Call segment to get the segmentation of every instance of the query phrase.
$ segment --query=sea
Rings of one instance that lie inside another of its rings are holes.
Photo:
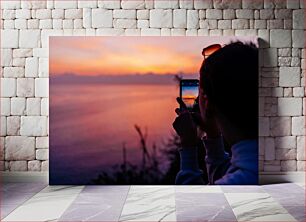
[[[116,164],[121,164],[123,161],[123,146],[126,150],[126,158],[128,162],[135,164],[141,164],[142,154],[139,135],[135,129],[135,125],[139,126],[146,137],[147,146],[151,153],[154,143],[157,148],[164,146],[174,133],[172,124],[176,116],[175,109],[179,106],[176,102],[176,98],[179,94],[179,87],[175,84],[97,84],[91,83],[81,84],[50,84],[50,115],[49,119],[50,151],[50,184],[90,184],[92,180],[97,177],[101,171],[108,171]],[[160,157],[160,163],[164,159]]]

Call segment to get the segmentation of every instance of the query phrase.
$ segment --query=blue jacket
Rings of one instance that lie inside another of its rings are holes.
[[[241,141],[231,147],[232,157],[224,150],[223,140],[221,137],[217,139],[207,139],[203,140],[204,145],[206,150],[206,154],[205,158],[209,184],[212,185],[258,185],[258,140],[247,140]],[[199,169],[197,153],[197,147],[187,147],[180,150],[180,157],[181,159],[180,170],[176,177],[175,184],[204,184],[203,178],[203,171]]]

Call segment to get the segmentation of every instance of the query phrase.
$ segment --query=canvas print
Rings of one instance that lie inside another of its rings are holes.
[[[256,37],[92,37],[65,37],[51,37],[49,42],[50,104],[49,130],[50,138],[50,160],[49,183],[53,185],[91,185],[125,185],[242,184],[256,184],[258,180],[258,128],[257,124],[258,110],[258,55],[257,49],[258,45]]]

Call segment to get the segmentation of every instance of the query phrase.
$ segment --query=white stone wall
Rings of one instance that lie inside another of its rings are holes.
[[[43,171],[48,169],[48,114],[48,37],[55,35],[59,36],[84,35],[90,36],[101,35],[172,36],[206,36],[235,35],[239,36],[256,35],[260,36],[260,71],[259,105],[260,113],[259,121],[260,131],[260,171],[300,171],[305,170],[305,86],[304,13],[304,0],[162,0],[88,0],[78,1],[74,0],[22,1],[5,1],[1,0],[1,112],[0,169],[8,171]]]

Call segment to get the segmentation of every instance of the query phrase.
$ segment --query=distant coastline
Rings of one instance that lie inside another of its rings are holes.
[[[199,76],[195,74],[162,74],[164,75],[149,73],[147,74],[121,75],[103,75],[89,76],[85,76],[74,74],[50,75],[50,83],[53,84],[157,84],[162,85],[177,84],[177,76],[184,78],[196,78]]]

